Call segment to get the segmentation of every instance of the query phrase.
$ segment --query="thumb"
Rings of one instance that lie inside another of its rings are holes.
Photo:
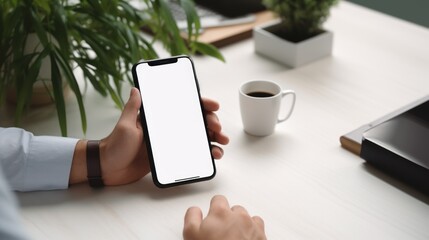
[[[140,94],[138,90],[138,89],[133,87],[130,92],[130,96],[129,99],[125,105],[120,118],[120,121],[127,121],[134,122],[136,121],[141,104]]]
[[[184,223],[183,235],[184,239],[194,239],[197,234],[198,234],[200,226],[202,222],[202,212],[200,208],[196,207],[190,207],[185,214]]]

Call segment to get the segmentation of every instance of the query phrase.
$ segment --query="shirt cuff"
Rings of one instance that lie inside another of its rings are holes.
[[[34,136],[30,144],[25,168],[26,170],[22,191],[45,190],[64,189],[68,188],[71,166],[75,148],[79,139],[45,136]]]

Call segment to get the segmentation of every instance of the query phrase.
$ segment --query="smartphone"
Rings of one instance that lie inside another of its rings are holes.
[[[212,179],[215,175],[216,171],[214,159],[211,153],[211,148],[204,111],[193,61],[187,56],[177,56],[168,58],[146,61],[135,64],[132,69],[134,84],[140,91],[142,104],[140,111],[140,115],[154,183],[162,188]]]

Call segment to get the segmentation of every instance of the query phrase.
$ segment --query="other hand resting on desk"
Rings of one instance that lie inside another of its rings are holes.
[[[208,215],[203,220],[201,209],[197,207],[192,207],[188,209],[185,216],[185,220],[183,234],[185,240],[239,240],[266,240],[264,225],[264,221],[258,216],[251,217],[244,207],[237,205],[230,207],[227,200],[224,196],[218,195],[212,198]]]

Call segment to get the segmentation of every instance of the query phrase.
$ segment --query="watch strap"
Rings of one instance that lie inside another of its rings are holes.
[[[87,145],[86,153],[87,171],[87,176],[89,184],[92,188],[99,188],[104,187],[104,185],[101,172],[100,157],[99,142],[98,140],[88,140]]]

